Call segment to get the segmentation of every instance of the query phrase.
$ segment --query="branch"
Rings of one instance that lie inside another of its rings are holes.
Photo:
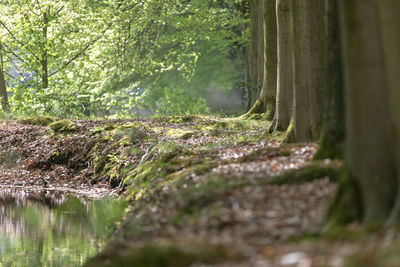
[[[113,22],[110,22],[107,26],[97,37],[90,41],[85,45],[83,49],[78,52],[68,61],[63,64],[63,65],[53,72],[49,74],[49,78],[50,77],[56,74],[67,67],[68,66],[75,60],[85,53],[87,50],[99,40],[103,37],[104,33],[112,26]]]
[[[41,14],[37,14],[30,6],[31,5],[27,5],[29,10],[35,15],[38,17],[40,17]]]
[[[22,46],[27,46],[24,43],[17,39],[10,29],[7,26],[4,22],[0,20],[0,24],[4,27],[14,40]],[[35,54],[28,50],[28,51],[36,60],[40,61],[40,60]]]
[[[17,81],[17,78],[13,76],[6,71],[4,71],[5,74],[11,78]]]
[[[3,49],[6,53],[10,53],[11,54],[17,58],[19,58],[17,59],[24,63],[25,62],[19,55],[14,52],[8,47],[5,45],[4,45]]]

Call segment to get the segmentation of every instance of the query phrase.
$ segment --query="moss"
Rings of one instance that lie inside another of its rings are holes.
[[[118,139],[123,139],[125,140],[121,141],[121,146],[126,146],[130,144],[136,144],[143,141],[143,140],[146,136],[147,135],[145,131],[138,127],[119,126],[115,131],[115,132],[114,136]]]
[[[354,221],[361,221],[363,213],[361,195],[360,191],[359,186],[355,178],[351,175],[350,171],[347,167],[343,167],[340,174],[340,178],[338,188],[336,193],[332,201],[328,210],[327,217],[327,221],[324,228],[324,232],[328,234],[331,232],[335,232],[338,227],[340,230],[343,225],[350,223]]]
[[[168,117],[161,116],[153,118],[154,121],[156,122],[172,124],[183,124],[190,123],[196,121],[200,121],[203,119],[199,116],[191,115],[186,115],[184,116],[166,116]]]
[[[275,113],[276,105],[276,101],[275,97],[268,97],[267,100],[266,105],[266,109],[264,117],[265,119],[270,121],[273,120]]]
[[[282,142],[282,143],[289,144],[287,143],[292,143],[296,141],[295,128],[295,123],[293,119],[292,119],[287,130],[286,131],[285,136]]]
[[[194,134],[193,132],[187,132],[180,136],[181,139],[186,140],[191,138]]]
[[[107,156],[103,155],[101,155],[97,157],[93,160],[94,173],[97,174],[101,174],[101,173],[108,162],[109,161]]]
[[[279,184],[277,185],[286,184],[296,184],[309,182],[318,179],[328,177],[332,181],[336,182],[338,178],[339,173],[339,169],[335,166],[326,165],[320,162],[315,162],[303,168],[290,171],[280,176],[278,176],[266,181],[266,183],[271,184]]]
[[[64,120],[55,121],[48,125],[54,132],[68,132],[77,130],[79,127],[77,124],[69,120],[64,119]]]
[[[105,252],[88,262],[85,266],[121,266],[154,267],[164,266],[167,267],[179,267],[190,266],[195,263],[210,264],[214,264],[229,258],[239,259],[242,257],[236,250],[230,249],[220,246],[215,246],[207,243],[192,241],[168,241],[160,240],[157,242],[149,243],[134,247],[124,247],[120,245],[118,248],[113,249],[109,252]]]
[[[377,262],[375,256],[376,258],[374,251],[373,253],[363,254],[356,254],[346,257],[345,261],[343,265],[345,267],[360,267],[358,266],[369,267],[386,266],[388,265],[382,265]]]
[[[240,117],[242,119],[249,119],[251,115],[256,114],[261,114],[266,112],[266,106],[264,102],[260,99],[257,99],[257,100],[251,109],[245,114]]]
[[[217,163],[210,162],[208,163],[204,163],[196,165],[193,168],[193,172],[198,175],[204,174],[205,173],[209,171],[218,165]]]
[[[119,127],[121,126],[118,124],[103,124],[105,125],[97,126],[94,131],[96,133],[101,133],[114,130],[118,128]]]
[[[183,147],[179,144],[175,142],[162,142],[157,145],[156,150],[159,155],[160,160],[166,162],[167,162],[179,154],[182,153],[183,149]]]
[[[214,124],[214,128],[219,129],[227,129],[228,127],[228,123],[224,121],[219,121]]]
[[[17,120],[18,123],[25,124],[35,125],[42,126],[47,126],[56,121],[56,119],[51,117],[29,117],[27,118],[22,118]]]
[[[124,146],[128,146],[132,143],[130,138],[128,137],[124,137],[122,138],[117,142],[119,146],[126,147]]]
[[[320,123],[317,123],[312,126],[311,133],[311,137],[313,142],[315,142],[319,140],[321,136],[322,124],[322,123],[318,122]]]
[[[263,119],[263,114],[252,114],[246,117],[249,119],[252,120],[259,120]]]
[[[323,133],[321,137],[321,138],[318,149],[314,156],[313,160],[320,160],[328,158],[331,159],[342,159],[343,157],[343,137],[339,136],[335,136],[328,133]]]
[[[256,160],[263,156],[273,157],[278,156],[288,156],[290,155],[290,151],[288,151],[282,148],[276,147],[266,147],[268,148],[260,149],[253,151],[247,155],[242,157],[238,159],[238,162],[244,163]]]

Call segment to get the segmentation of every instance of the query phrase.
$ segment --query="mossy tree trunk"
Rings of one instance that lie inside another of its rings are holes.
[[[1,103],[3,111],[8,112],[10,111],[10,108],[7,93],[7,88],[5,80],[5,74],[4,67],[3,52],[2,45],[0,42],[0,91]]]
[[[275,111],[277,68],[277,49],[276,30],[277,32],[276,23],[276,14],[275,12],[276,0],[263,0],[261,5],[259,5],[259,17],[263,22],[263,31],[259,31],[261,39],[262,37],[264,42],[259,42],[260,52],[258,56],[262,59],[263,65],[259,67],[259,78],[262,85],[260,93],[258,98],[247,114],[244,116],[249,116],[253,114],[266,114],[266,119],[271,120],[274,115]]]
[[[397,170],[396,168],[398,182],[397,199],[395,207],[392,212],[389,224],[399,223],[400,217],[400,166],[400,60],[400,2],[396,0],[377,0],[380,17],[381,32],[383,47],[383,51],[389,96],[390,118],[390,123],[392,127],[392,132],[394,140],[395,154],[394,154]]]
[[[326,0],[327,19],[326,34],[327,46],[326,44],[327,65],[326,84],[323,88],[324,94],[323,117],[323,125],[318,150],[315,155],[314,159],[337,158],[343,158],[343,153],[344,131],[345,126],[344,119],[344,106],[343,85],[340,34],[340,31],[338,5],[339,4],[338,0]]]
[[[398,77],[399,61],[391,59],[399,52],[400,40],[392,37],[392,34],[399,36],[395,26],[386,23],[397,17],[400,10],[390,16],[388,9],[395,8],[395,1],[389,1],[384,4],[391,3],[385,7],[379,4],[381,0],[341,0],[340,5],[342,17],[341,22],[343,34],[343,54],[346,108],[346,135],[345,160],[348,167],[347,178],[360,189],[361,205],[358,209],[363,211],[362,219],[364,223],[378,225],[384,223],[390,215],[397,211],[393,209],[398,188],[395,152],[400,151],[393,138],[394,129],[398,128],[398,108],[392,108],[391,112],[396,113],[396,128],[391,124],[389,103],[399,103],[400,99],[398,92],[399,82]],[[343,219],[347,212],[356,208],[354,203],[345,198],[340,198],[342,205],[334,205],[330,213],[328,224],[340,213]],[[341,191],[352,191],[351,187],[344,185]],[[381,13],[379,18],[379,7],[382,7]],[[389,96],[396,98],[389,101]],[[391,29],[383,29],[386,25]],[[396,26],[399,20],[396,18]],[[396,87],[395,91],[390,89]],[[334,223],[341,223],[339,220]]]
[[[296,1],[292,1],[292,12],[294,63],[294,86],[295,90],[294,99],[294,105],[293,128],[288,127],[295,132],[288,134],[293,136],[290,141],[301,142],[308,142],[316,139],[319,137],[322,120],[322,89],[325,84],[326,67],[325,62],[325,10],[324,1],[318,0],[300,0]]]
[[[278,48],[277,53],[278,57],[277,78],[277,89],[275,121],[272,131],[284,131],[288,128],[292,114],[293,102],[293,79],[292,48],[291,27],[291,23],[290,0],[277,0],[276,10],[277,22],[277,36]]]

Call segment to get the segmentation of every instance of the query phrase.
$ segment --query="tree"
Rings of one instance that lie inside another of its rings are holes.
[[[342,70],[341,47],[341,35],[339,19],[338,2],[337,0],[327,0],[326,3],[327,16],[326,35],[327,44],[326,47],[327,63],[326,83],[323,89],[323,123],[320,140],[319,141],[319,147],[313,159],[336,158],[342,158],[345,132],[344,113],[344,99]]]
[[[262,85],[260,93],[257,99],[249,108],[251,107],[245,117],[249,117],[253,114],[266,114],[266,118],[270,120],[273,118],[275,111],[275,106],[277,75],[277,41],[276,10],[276,0],[265,0],[260,1],[264,5],[259,7],[258,12],[263,11],[263,31],[258,31],[259,36],[263,36],[265,42],[258,42],[257,45],[259,50],[264,51],[258,54],[259,59],[263,58],[263,66],[258,68],[259,77],[262,77],[258,85]],[[255,32],[254,23],[249,26]],[[253,39],[249,42],[254,46],[256,45]],[[250,7],[250,11],[255,8],[253,4]]]
[[[176,107],[177,101],[163,101],[163,97],[174,99],[183,95],[194,105],[201,103],[193,112],[207,111],[204,98],[209,84],[197,91],[192,82],[199,85],[199,81],[192,81],[199,67],[199,62],[206,57],[219,52],[222,56],[221,64],[228,61],[232,68],[222,74],[223,78],[231,74],[241,63],[242,58],[236,51],[248,43],[248,30],[239,28],[249,21],[236,6],[245,6],[241,0],[215,0],[166,1],[152,0],[148,1],[70,0],[53,1],[45,0],[32,1],[24,0],[0,2],[0,32],[4,47],[6,81],[9,85],[11,109],[31,114],[49,113],[57,116],[78,115],[109,114],[111,109],[120,111],[118,115],[129,115],[134,107],[144,108],[149,106],[157,112],[160,106],[169,103],[177,108],[168,107],[170,111],[183,109]],[[178,79],[169,82],[165,77],[169,75]],[[236,77],[231,81],[237,84],[241,83]],[[138,90],[143,93],[137,95]]]
[[[64,107],[69,104],[69,100],[65,96],[71,93],[70,86],[73,76],[72,69],[80,57],[84,56],[93,43],[99,40],[99,35],[104,37],[104,27],[110,24],[105,23],[108,17],[107,13],[93,12],[102,10],[102,1],[94,4],[89,1],[33,1],[19,0],[0,4],[1,13],[0,18],[0,30],[3,35],[4,55],[17,72],[15,77],[8,73],[7,78],[14,79],[10,86],[11,98],[11,104],[15,107],[24,111],[40,113],[41,112],[52,112],[56,108]]]
[[[290,126],[287,131],[286,142],[308,142],[312,140],[316,140],[319,136],[322,119],[322,89],[325,84],[326,67],[325,62],[325,10],[324,1],[316,0],[301,0],[297,1],[292,1],[293,27],[293,35],[294,83],[294,101],[293,114]]]
[[[337,193],[331,205],[328,215],[328,228],[355,220],[359,220],[367,224],[381,225],[385,222],[391,224],[399,221],[399,173],[398,157],[400,149],[399,142],[399,110],[398,105],[400,98],[398,91],[400,84],[398,71],[400,66],[398,59],[400,42],[399,19],[398,14],[400,7],[397,1],[360,0],[350,1],[340,0],[341,24],[343,32],[343,59],[345,83],[346,115],[346,134],[345,159],[346,167]]]
[[[400,124],[399,120],[400,114],[400,65],[398,60],[400,57],[400,20],[398,15],[400,11],[400,1],[382,0],[378,2],[382,35],[383,53],[385,64],[385,68],[388,86],[390,113],[390,124],[392,127],[392,132],[394,139],[395,154],[394,154],[396,166],[397,180],[398,189],[397,190],[397,197],[396,204],[392,212],[389,224],[394,224],[400,220],[400,195],[399,191],[400,179]]]
[[[3,55],[3,50],[1,42],[0,44],[0,91],[1,103],[3,111],[8,112],[10,111],[10,108],[8,100],[7,89],[5,78],[4,66]]]
[[[260,85],[260,61],[261,51],[259,46],[261,45],[260,35],[263,31],[261,27],[260,18],[261,18],[259,9],[260,3],[262,4],[264,0],[250,0],[250,39],[248,65],[249,63],[249,82],[247,86],[248,96],[247,107],[248,111],[256,102],[258,97],[258,89]]]
[[[290,0],[277,0],[276,10],[277,24],[277,42],[278,46],[277,55],[278,60],[277,69],[277,85],[276,108],[274,119],[269,132],[284,131],[288,128],[291,116],[292,116],[293,102],[293,62],[291,21]]]

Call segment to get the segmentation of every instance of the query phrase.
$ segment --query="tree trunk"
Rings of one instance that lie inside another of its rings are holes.
[[[395,159],[397,168],[398,186],[399,191],[400,179],[400,103],[400,65],[399,61],[400,57],[400,16],[399,18],[400,10],[400,2],[396,0],[379,0],[378,3],[380,17],[381,31],[386,73],[389,96],[390,115],[393,137],[394,135]],[[390,219],[389,224],[394,224],[400,220],[400,192],[397,192],[397,199],[396,204]]]
[[[264,75],[263,86],[262,91],[266,92],[262,97],[265,102],[265,109],[266,117],[269,121],[273,118],[275,111],[275,105],[277,89],[277,37],[276,4],[276,0],[264,0],[264,34],[264,69],[263,73]]]
[[[258,28],[258,18],[259,14],[258,10],[259,0],[250,0],[250,31],[249,64],[249,70],[250,70],[248,90],[248,102],[247,109],[249,110],[255,103],[257,99],[258,95],[257,96],[258,88],[258,36],[259,32]]]
[[[295,132],[291,141],[300,142],[308,142],[318,138],[320,131],[322,119],[322,88],[325,83],[326,68],[325,65],[325,13],[324,2],[320,0],[300,0],[292,2],[293,23],[294,69],[294,75],[295,101],[294,108],[293,127],[288,127]]]
[[[290,0],[277,0],[276,10],[277,18],[277,31],[278,49],[277,86],[276,109],[275,120],[276,120],[273,131],[284,131],[288,128],[291,116],[293,103],[293,82],[292,49],[290,7]]]
[[[263,57],[263,67],[259,69],[262,79],[262,87],[258,99],[246,115],[247,117],[253,114],[259,114],[266,113],[266,119],[271,120],[274,114],[275,110],[276,86],[277,60],[277,52],[276,29],[276,21],[275,6],[276,0],[263,0],[264,5],[263,6],[263,44],[259,57]]]
[[[264,22],[264,2],[267,0],[258,0],[258,43],[257,64],[257,88],[259,89],[262,87],[264,75]]]
[[[1,103],[3,111],[8,112],[10,111],[10,108],[7,93],[7,89],[5,79],[4,63],[3,58],[2,48],[2,44],[0,42],[0,91]]]
[[[48,55],[47,51],[48,27],[49,20],[48,15],[49,17],[49,11],[45,11],[43,14],[43,23],[42,36],[43,40],[42,41],[42,45],[41,50],[42,48],[41,63],[42,71],[41,75],[42,81],[42,88],[44,89],[48,88],[49,84],[48,71]]]
[[[382,224],[391,213],[394,205],[397,189],[396,170],[394,156],[394,145],[390,122],[388,84],[386,74],[391,74],[385,72],[385,64],[381,36],[381,31],[378,13],[378,0],[340,0],[343,47],[343,58],[346,106],[346,134],[345,161],[348,167],[346,179],[360,189],[361,203],[358,209],[363,212],[362,218],[365,223]],[[347,213],[350,209],[354,210],[356,204],[342,197],[340,205],[333,206],[331,210],[329,220],[333,218],[350,218],[346,214],[341,216],[336,215],[342,213]],[[354,191],[351,187],[345,185],[340,188],[343,190]],[[396,52],[387,56],[394,56]],[[335,223],[344,223],[339,220]],[[399,86],[396,81],[394,85]]]
[[[338,6],[338,0],[326,0],[327,22],[326,35],[327,45],[326,49],[327,59],[327,67],[326,86],[323,87],[324,93],[323,120],[323,126],[318,150],[315,155],[314,159],[337,158],[343,158],[344,126],[344,105],[343,86],[340,35],[339,15]]]

